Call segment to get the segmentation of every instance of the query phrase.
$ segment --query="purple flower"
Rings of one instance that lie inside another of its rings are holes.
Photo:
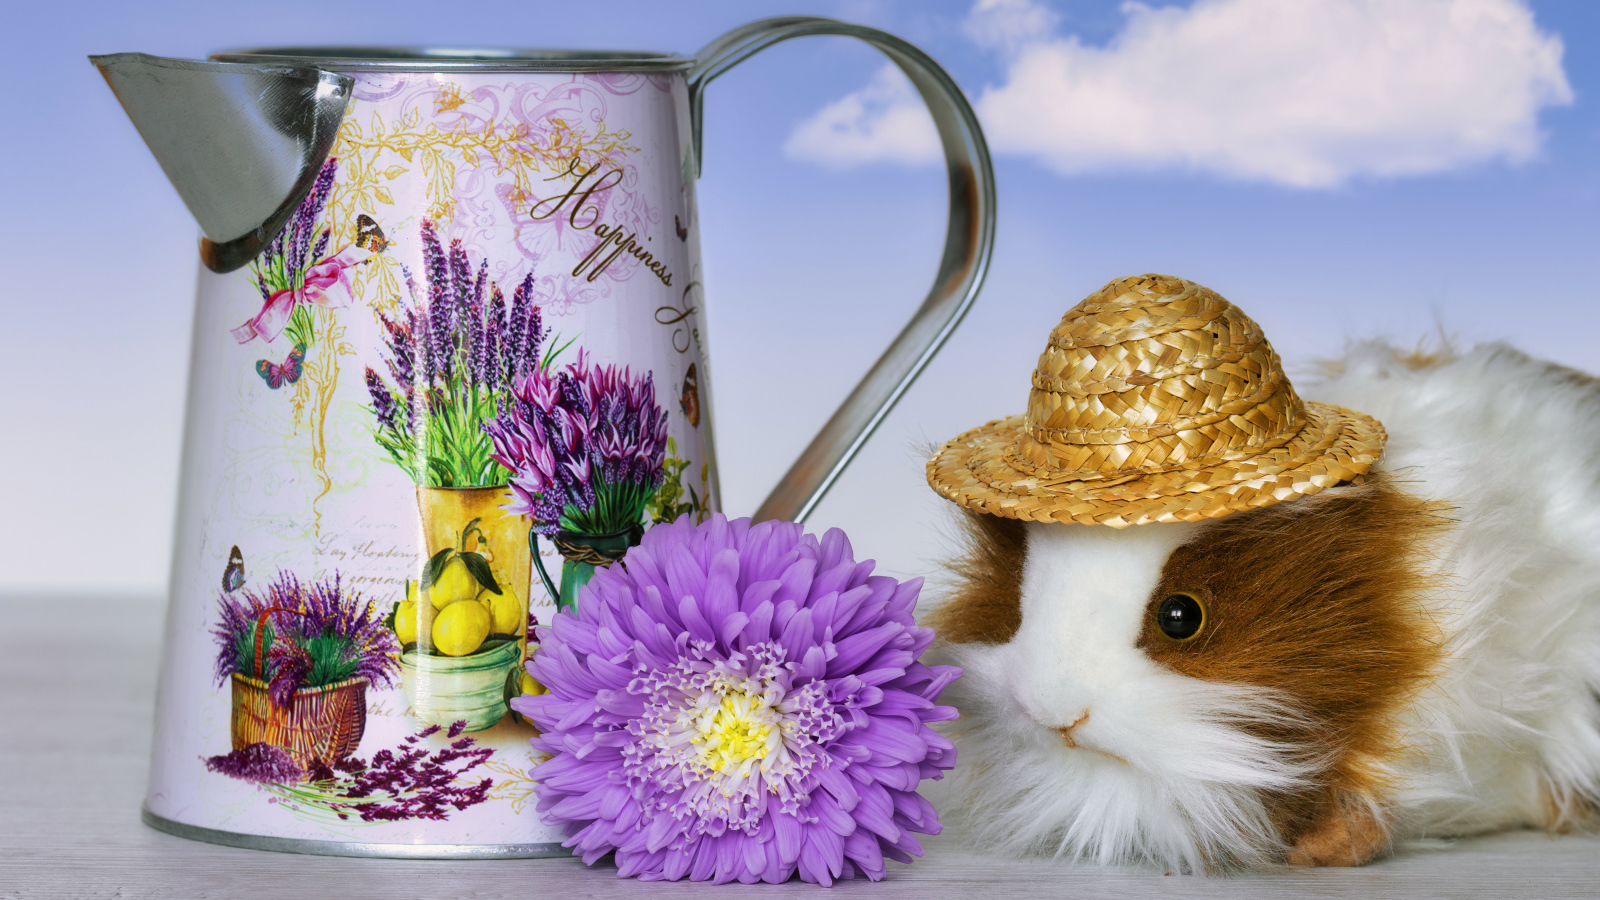
[[[433,350],[428,317],[416,315],[408,309],[408,314],[413,315],[415,321],[410,331],[413,345],[422,362],[422,373],[421,386],[424,391],[429,390],[435,382],[439,370]]]
[[[461,810],[484,802],[494,782],[486,778],[468,783],[462,777],[488,760],[494,749],[476,746],[474,738],[460,736],[466,722],[458,721],[446,732],[452,743],[429,754],[418,742],[439,732],[439,726],[431,726],[404,739],[397,750],[381,750],[373,756],[370,766],[358,758],[347,758],[334,766],[341,775],[330,770],[322,780],[328,782],[326,805],[344,819],[353,814],[365,822],[398,821],[413,819],[446,820],[452,809]]]
[[[530,374],[540,367],[540,349],[545,334],[542,327],[542,315],[539,308],[533,302],[534,278],[530,272],[514,291],[510,312],[511,321],[507,325],[508,342],[506,350],[506,381],[511,384],[519,376]]]
[[[614,850],[619,877],[781,883],[792,875],[824,884],[859,873],[881,880],[889,858],[905,863],[923,851],[914,834],[941,831],[934,807],[916,792],[921,779],[938,778],[955,762],[955,748],[928,725],[957,715],[934,701],[960,670],[916,661],[935,636],[912,621],[921,581],[871,575],[872,561],[855,562],[847,537],[835,528],[818,540],[795,523],[730,521],[719,514],[697,527],[688,516],[650,529],[619,565],[599,570],[581,593],[577,614],[564,610],[539,635],[540,647],[527,669],[550,692],[511,701],[543,732],[531,744],[553,757],[531,771],[544,821],[565,826],[566,845],[590,864]]]
[[[415,319],[414,313],[408,310],[405,324],[400,323],[381,312],[377,315],[385,331],[385,339],[390,351],[386,361],[390,374],[395,380],[399,393],[404,396],[409,396],[415,385],[415,353],[412,344],[411,334]]]
[[[511,396],[500,416],[482,426],[495,445],[494,459],[510,471],[513,500],[508,510],[533,517],[535,530],[548,535],[562,530],[587,534],[614,534],[635,526],[663,480],[668,417],[656,403],[652,375],[647,372],[635,380],[628,368],[593,365],[581,349],[575,362],[554,373],[539,368],[513,382]]]
[[[497,286],[491,289],[487,314],[488,328],[486,332],[484,353],[485,369],[491,378],[507,385],[513,381],[511,375],[505,373],[503,359],[506,347],[507,333],[504,328],[506,313],[505,297]]]
[[[219,684],[237,673],[267,682],[270,696],[279,706],[289,706],[297,690],[328,685],[361,676],[374,687],[392,686],[400,668],[396,658],[400,649],[393,632],[385,626],[374,603],[343,587],[337,573],[331,580],[306,584],[291,573],[281,572],[261,594],[246,588],[236,596],[219,595],[221,622],[212,630],[221,646],[214,669]]]
[[[370,366],[365,369],[365,380],[380,427],[390,429],[397,427],[396,413],[397,409],[394,398],[377,373]]]
[[[455,360],[455,306],[452,295],[452,281],[448,259],[437,238],[433,223],[425,218],[421,227],[428,284],[428,330],[432,339],[431,351],[441,379],[448,383],[454,374]]]
[[[271,341],[286,330],[291,330],[292,343],[314,343],[313,330],[300,307],[308,304],[332,309],[345,305],[349,300],[351,270],[365,262],[370,253],[349,245],[334,252],[331,247],[332,228],[319,225],[339,169],[339,159],[330,156],[323,164],[312,185],[288,221],[250,264],[251,279],[262,296],[262,308],[257,314],[231,332],[240,344],[259,338]]]
[[[313,260],[320,259],[320,255],[312,254],[308,257],[312,236],[315,232],[315,224],[323,209],[337,171],[337,158],[330,157],[320,169],[311,189],[296,210],[287,229],[290,235],[290,243],[288,261],[291,266],[303,273]]]
[[[504,324],[506,337],[504,378],[509,385],[522,370],[523,363],[522,356],[526,331],[530,326],[537,327],[538,320],[530,318],[533,279],[531,272],[514,291],[509,311],[509,318]],[[537,313],[537,308],[533,306],[532,311]]]
[[[403,299],[395,317],[379,314],[388,351],[385,361],[394,385],[385,385],[396,409],[375,401],[372,409],[378,420],[374,438],[417,484],[448,487],[503,486],[507,472],[492,459],[492,443],[481,427],[484,419],[506,406],[514,377],[538,368],[537,350],[545,334],[532,297],[533,275],[527,275],[515,294],[510,312],[502,292],[489,276],[490,260],[473,261],[460,239],[442,246],[435,223],[425,219],[420,226],[425,283],[420,289],[411,272],[403,268],[409,300]],[[532,347],[531,362],[519,361],[518,354]]]
[[[323,811],[346,821],[356,818],[364,822],[448,819],[452,811],[463,810],[487,801],[493,782],[490,778],[470,779],[469,774],[492,758],[493,748],[477,746],[474,738],[461,736],[466,723],[459,720],[447,731],[448,745],[430,752],[421,742],[441,731],[436,724],[403,739],[398,748],[379,750],[369,762],[353,756],[331,761],[313,760],[302,769],[287,751],[263,742],[205,760],[208,770],[261,785],[276,794],[275,799],[299,811]]]
[[[257,742],[227,754],[208,758],[205,763],[208,770],[242,780],[259,784],[264,783],[291,784],[301,781],[306,774],[287,751],[269,743]]]
[[[540,368],[542,364],[541,355],[542,343],[546,333],[542,326],[542,313],[539,307],[532,305],[532,289],[533,283],[531,273],[518,289],[528,297],[527,327],[521,331],[521,342],[517,355],[517,369],[514,374],[518,376],[528,375]]]
[[[467,345],[469,349],[472,378],[475,384],[488,384],[487,355],[487,342],[483,318],[485,313],[483,298],[487,277],[488,262],[486,258],[480,265],[475,281],[471,285],[464,311],[464,317],[468,324]],[[463,252],[461,256],[463,267],[467,263]]]

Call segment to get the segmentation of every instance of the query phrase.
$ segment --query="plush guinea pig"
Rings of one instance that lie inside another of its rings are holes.
[[[1359,348],[1302,401],[1256,324],[1213,291],[1177,278],[1149,275],[1116,280],[1066,314],[1038,362],[1026,415],[989,423],[948,442],[928,464],[930,484],[966,509],[971,541],[949,600],[931,616],[947,654],[967,672],[942,698],[958,707],[956,808],[989,848],[1109,863],[1146,863],[1201,872],[1271,865],[1361,865],[1400,841],[1529,826],[1556,831],[1593,824],[1600,805],[1600,383],[1498,345],[1455,358],[1407,355],[1376,345]]]

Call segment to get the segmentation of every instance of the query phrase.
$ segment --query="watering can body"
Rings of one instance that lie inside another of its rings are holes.
[[[802,518],[959,321],[982,281],[993,240],[994,183],[975,118],[946,74],[913,47],[883,33],[826,20],[793,18],[756,23],[729,34],[692,59],[665,54],[464,52],[337,48],[230,53],[200,63],[127,54],[94,58],[203,229],[174,560],[146,822],[179,835],[242,846],[351,855],[483,857],[566,855],[561,833],[538,822],[529,739],[535,732],[507,701],[542,688],[523,671],[538,634],[594,570],[613,561],[651,525],[720,508],[695,196],[703,86],[760,48],[800,34],[849,34],[876,44],[907,71],[932,108],[950,161],[951,225],[939,274],[925,304],[760,510],[758,518]]]

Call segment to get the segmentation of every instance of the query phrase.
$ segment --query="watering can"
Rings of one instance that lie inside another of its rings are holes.
[[[717,39],[692,58],[660,53],[311,47],[227,52],[199,62],[128,53],[92,57],[203,231],[172,583],[145,821],[172,834],[240,846],[329,854],[428,857],[566,856],[560,833],[538,822],[530,777],[532,726],[507,708],[508,698],[541,689],[524,670],[534,626],[577,601],[577,588],[658,522],[705,517],[719,506],[695,191],[706,85],[769,45],[804,35],[851,35],[879,48],[905,72],[932,112],[948,165],[949,225],[939,269],[923,304],[754,515],[802,521],[957,325],[977,294],[992,254],[996,192],[988,154],[974,114],[949,75],[917,48],[882,31],[826,19],[791,16],[752,23]],[[542,555],[561,559],[561,586],[547,573]]]

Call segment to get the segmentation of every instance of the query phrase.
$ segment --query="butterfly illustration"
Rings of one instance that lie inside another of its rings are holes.
[[[357,223],[358,227],[357,246],[363,248],[368,249],[375,253],[381,253],[388,247],[390,243],[377,223],[372,217],[364,213],[357,216]]]
[[[270,388],[276,390],[286,383],[292,384],[300,378],[303,370],[303,362],[306,350],[306,344],[296,344],[282,365],[276,365],[268,360],[258,360],[255,369]]]
[[[232,592],[237,590],[244,584],[245,578],[243,558],[239,547],[235,544],[231,550],[228,563],[222,577],[222,587],[225,592]]]
[[[686,241],[688,234],[688,228],[684,225],[679,217],[675,214],[674,219],[675,230],[677,235],[681,241]]]
[[[691,362],[685,377],[680,398],[680,407],[692,426],[698,427],[700,420],[700,400],[698,388],[697,365]]]

